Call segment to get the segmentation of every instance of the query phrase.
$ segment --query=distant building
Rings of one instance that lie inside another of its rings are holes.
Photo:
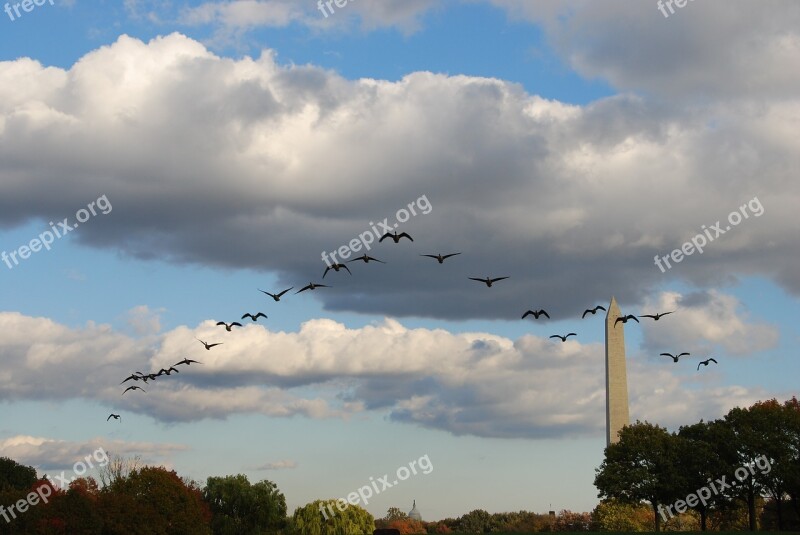
[[[607,446],[618,442],[619,438],[618,434],[622,427],[629,424],[629,413],[625,350],[624,333],[624,323],[617,321],[622,315],[616,300],[613,296],[607,311],[605,332],[606,352],[606,420]]]
[[[416,502],[414,499],[412,510],[408,513],[408,517],[414,520],[421,521],[422,521],[421,515],[420,514],[416,506]]]

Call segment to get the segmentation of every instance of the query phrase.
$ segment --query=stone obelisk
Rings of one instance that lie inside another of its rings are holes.
[[[618,431],[624,426],[629,424],[628,396],[624,336],[624,323],[620,322],[615,324],[616,319],[622,315],[616,300],[612,297],[606,316],[605,340],[606,344],[606,417],[607,445],[618,442]]]

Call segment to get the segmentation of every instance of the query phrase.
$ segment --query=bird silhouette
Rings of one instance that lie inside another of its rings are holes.
[[[254,315],[250,313],[247,313],[242,316],[241,319],[245,319],[246,317],[250,317],[254,323],[258,320],[259,317],[269,318],[264,313],[260,312],[258,312],[258,313]]]
[[[583,318],[581,319],[585,318],[586,314],[590,313],[594,316],[598,310],[601,310],[606,311],[606,308],[598,305],[592,309],[586,309],[583,313],[581,317]]]
[[[183,360],[179,362],[174,364],[174,366],[184,364],[188,366],[194,363],[198,364],[202,364],[202,363],[195,360],[187,359],[189,358],[184,358]]]
[[[673,313],[675,311],[671,311],[669,312],[660,313],[652,314],[640,314],[639,317],[646,317],[651,318],[656,321],[657,321],[662,317],[669,314]]]
[[[140,376],[133,374],[132,374],[126,378],[120,384],[120,385],[130,380],[138,381],[142,378]]]
[[[673,360],[676,364],[678,362],[680,357],[683,356],[690,356],[690,353],[686,352],[684,352],[677,355],[674,355],[670,353],[661,353],[660,356],[667,356],[673,359]]]
[[[617,317],[615,321],[614,326],[620,321],[624,324],[626,324],[628,320],[633,320],[637,322],[638,323],[640,323],[636,316],[629,314],[629,315]]]
[[[226,331],[231,332],[233,326],[237,326],[241,327],[242,325],[241,324],[237,322],[233,322],[229,324],[226,323],[222,321],[216,323],[216,325],[220,325],[225,326]]]
[[[351,275],[353,274],[345,264],[338,263],[334,263],[334,264],[327,266],[325,270],[322,278],[324,279],[328,271],[332,269],[336,272],[338,272],[342,269],[344,269]]]
[[[488,287],[492,287],[492,284],[496,282],[502,280],[507,279],[510,277],[505,277],[491,278],[487,276],[485,279],[471,277],[467,277],[471,280],[472,280],[485,283]]]
[[[127,391],[134,390],[140,390],[144,392],[146,392],[143,388],[139,387],[134,385],[135,386],[130,386],[127,388],[125,390],[122,394],[123,396]]]
[[[359,257],[357,257],[347,262],[352,262],[360,260],[364,262],[364,263],[368,263],[371,261],[373,261],[386,264],[386,262],[377,259],[369,256],[365,254]]]
[[[310,282],[310,283],[301,289],[294,293],[300,293],[306,290],[314,290],[319,287],[329,287],[329,286],[322,284],[316,284],[312,282]]]
[[[563,336],[559,335],[553,335],[548,338],[559,338],[562,342],[566,342],[567,338],[570,336],[576,336],[576,333],[572,332]]]
[[[166,375],[171,375],[171,373],[179,373],[179,370],[178,370],[173,366],[168,369],[163,368],[158,372],[157,376]]]
[[[117,414],[113,414],[113,413],[108,416],[107,421],[108,422],[112,417],[119,421],[121,418],[121,416]]]
[[[443,264],[444,260],[451,257],[462,254],[459,252],[455,253],[453,253],[444,255],[440,254],[435,255],[431,254],[422,254],[419,256],[428,257],[429,257],[437,260],[439,264]]]
[[[284,290],[277,294],[273,294],[259,289],[259,291],[271,297],[272,297],[275,302],[279,302],[281,297],[293,288],[293,287],[287,288],[289,289]]]
[[[712,357],[698,363],[698,364],[697,368],[698,372],[701,365],[706,366],[708,366],[709,362],[713,362],[716,364],[718,364],[718,362]]]
[[[200,341],[204,346],[206,350],[210,350],[212,348],[219,345],[221,345],[224,343],[212,343],[210,344],[206,342],[196,338],[196,340]]]
[[[407,233],[403,232],[399,234],[395,230],[394,234],[388,233],[384,234],[379,240],[379,243],[388,237],[392,239],[396,244],[399,243],[400,239],[404,237],[408,238],[409,240],[413,242],[413,238]]]
[[[522,319],[526,319],[525,318],[530,315],[533,315],[535,319],[539,319],[539,316],[543,315],[550,319],[550,317],[548,313],[543,309],[540,309],[535,311],[533,310],[528,310],[522,315]]]

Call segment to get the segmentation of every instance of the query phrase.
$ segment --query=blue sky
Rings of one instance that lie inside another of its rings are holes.
[[[692,4],[665,19],[653,3],[481,1],[353,2],[324,19],[313,2],[264,1],[95,3],[54,1],[14,19],[0,14],[0,251],[13,252],[105,194],[110,208],[11,268],[0,262],[3,296],[0,343],[0,453],[47,471],[67,468],[101,444],[111,453],[165,465],[196,479],[237,473],[277,482],[291,510],[315,499],[342,496],[427,454],[434,468],[377,495],[366,507],[375,516],[416,501],[425,520],[485,510],[590,510],[598,503],[592,480],[605,448],[602,317],[579,318],[583,309],[617,298],[626,314],[676,310],[671,316],[626,327],[631,416],[675,429],[758,400],[796,396],[798,296],[795,173],[800,155],[793,133],[797,116],[797,10],[775,1],[765,10],[743,1],[721,18],[716,5]],[[331,251],[423,195],[433,208],[401,225],[415,241],[373,244],[369,254],[388,263],[347,263],[353,274],[328,272],[330,288],[293,294],[325,271],[319,251]],[[653,263],[754,198],[762,209],[663,273]],[[121,397],[118,382],[136,369],[156,370],[186,357],[204,362]],[[228,333],[213,323],[258,310],[270,318]],[[519,320],[523,311],[541,307],[551,311],[552,321]],[[693,357],[676,365],[658,353],[690,350]],[[441,265],[418,255],[463,252]],[[295,287],[279,304],[259,293]],[[469,279],[509,275],[490,289]],[[721,364],[696,371],[699,357],[715,356]],[[562,344],[548,337],[575,330],[578,339]],[[225,343],[206,352],[193,337]],[[109,412],[122,413],[122,422],[105,422]]]

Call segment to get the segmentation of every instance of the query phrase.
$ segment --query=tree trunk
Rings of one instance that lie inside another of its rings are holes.
[[[706,531],[707,529],[707,507],[703,506],[699,508],[699,510],[701,519],[701,531]]]
[[[655,501],[653,501],[652,504],[655,520],[655,532],[660,532],[660,521],[659,514],[657,509],[659,504]]]
[[[750,531],[755,531],[756,529],[755,499],[755,493],[752,488],[748,490],[747,499],[748,506],[749,528]]]

